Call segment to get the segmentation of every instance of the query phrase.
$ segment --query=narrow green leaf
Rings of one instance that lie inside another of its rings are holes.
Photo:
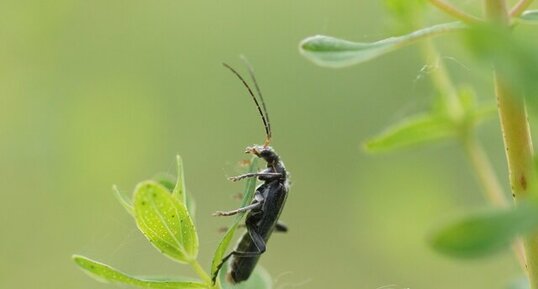
[[[233,237],[239,223],[246,212],[241,213],[237,214],[232,225],[228,229],[221,240],[214,254],[213,259],[211,265],[211,277],[216,273],[217,268],[225,254]],[[246,182],[243,199],[242,198],[241,207],[248,205],[251,201],[253,197],[256,187],[256,178],[248,178]],[[251,161],[251,163],[248,169],[248,173],[256,172],[258,162],[258,158],[254,157]]]
[[[339,68],[349,66],[367,61],[415,42],[422,39],[465,28],[466,26],[459,22],[451,22],[432,26],[401,36],[393,37],[375,42],[365,43],[349,41],[328,36],[318,35],[304,39],[300,44],[299,49],[302,55],[316,64],[324,67]]]
[[[496,252],[509,246],[518,235],[524,235],[536,230],[538,223],[538,205],[531,203],[522,203],[518,206],[510,209],[496,209],[471,215],[443,227],[432,235],[430,242],[434,249],[447,255],[463,258],[469,258],[485,256]]]
[[[226,280],[227,264],[225,264],[219,274],[219,280],[222,286],[222,289],[271,289],[273,286],[271,277],[269,274],[262,266],[258,265],[253,272],[249,279],[245,281],[235,284],[230,283]]]
[[[132,201],[124,194],[120,192],[118,188],[114,184],[113,188],[115,197],[126,210],[130,215],[134,216],[134,210],[132,205]]]
[[[86,273],[99,281],[107,283],[109,282],[114,283],[120,283],[143,288],[166,289],[190,289],[207,288],[206,284],[198,282],[189,281],[163,280],[153,280],[150,278],[144,278],[131,276],[109,266],[82,256],[74,255],[73,258],[76,264]]]
[[[524,12],[519,16],[520,21],[521,20],[523,20],[523,22],[531,24],[538,24],[538,10],[528,10]]]
[[[193,223],[184,204],[180,202],[177,198],[173,197],[167,189],[159,183],[152,181],[146,181],[139,184],[135,190],[134,201],[134,210],[136,222],[140,230],[154,246],[165,255],[181,263],[189,263],[196,259],[198,252],[198,237]]]
[[[184,176],[184,172],[182,159],[179,154],[176,156],[177,160],[177,179],[175,187],[173,191],[173,195],[184,204],[186,204],[186,188]]]
[[[427,114],[410,117],[388,128],[379,135],[367,141],[365,145],[366,150],[372,153],[389,151],[405,147],[412,145],[416,145],[455,135],[456,131],[450,120],[446,117],[442,115],[432,115]]]

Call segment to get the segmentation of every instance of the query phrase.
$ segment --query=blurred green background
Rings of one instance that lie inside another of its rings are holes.
[[[407,48],[361,66],[340,70],[321,69],[301,58],[297,50],[299,40],[320,33],[361,41],[377,40],[391,33],[390,20],[381,1],[243,1],[100,1],[8,1],[0,1],[0,177],[2,204],[0,215],[0,288],[117,288],[113,285],[99,284],[82,273],[70,259],[73,253],[86,255],[133,274],[152,275],[178,274],[192,275],[191,270],[159,255],[138,231],[131,218],[114,198],[110,187],[116,183],[122,191],[131,192],[137,182],[153,177],[158,172],[175,174],[175,154],[183,155],[187,184],[197,201],[197,223],[201,244],[201,262],[207,266],[221,236],[217,231],[231,220],[211,217],[213,211],[235,208],[238,202],[232,198],[244,185],[231,183],[225,178],[238,173],[245,146],[264,141],[263,131],[258,115],[241,84],[220,65],[224,61],[245,72],[238,55],[245,54],[255,68],[269,108],[274,132],[273,144],[290,169],[293,185],[282,219],[290,226],[290,234],[273,236],[261,261],[275,279],[275,288],[376,288],[393,284],[395,288],[501,288],[520,273],[516,262],[509,251],[491,258],[466,262],[440,256],[425,245],[426,233],[438,223],[467,210],[484,206],[481,190],[458,143],[452,142],[387,155],[367,156],[361,149],[361,142],[402,117],[428,108],[434,95],[417,49]],[[489,75],[467,67],[473,65],[453,35],[438,42],[456,79],[478,83],[480,99],[493,99]],[[480,128],[480,135],[502,181],[506,183],[505,159],[496,118]],[[460,1],[463,7],[479,14],[479,1]],[[447,19],[431,8],[428,16],[439,22]]]

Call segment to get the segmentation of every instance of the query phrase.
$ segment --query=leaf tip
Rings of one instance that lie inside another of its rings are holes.
[[[74,255],[71,255],[72,260],[73,260],[78,263],[77,261],[81,259],[82,258],[83,258],[82,256],[77,254],[72,254]]]
[[[73,254],[71,257],[74,262],[80,267],[84,269],[87,269],[86,266],[89,260],[89,259],[83,256],[77,254]]]
[[[316,47],[316,43],[318,43],[320,39],[326,38],[326,36],[320,35],[313,35],[315,36],[311,36],[304,39],[299,43],[299,47],[300,51],[304,51],[311,50]]]

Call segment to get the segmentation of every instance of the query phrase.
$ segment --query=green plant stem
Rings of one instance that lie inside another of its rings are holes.
[[[495,74],[494,79],[500,119],[509,171],[509,178],[512,191],[515,198],[516,202],[537,195],[536,190],[529,190],[529,183],[533,182],[535,178],[533,162],[533,149],[524,97],[516,94],[498,74]],[[529,282],[531,289],[538,289],[538,233],[527,236],[524,240],[526,265]],[[488,18],[492,23],[508,27],[510,18],[506,5],[506,0],[484,0],[485,11]]]
[[[211,284],[211,279],[204,269],[202,267],[197,260],[195,260],[189,263],[194,270],[202,280],[208,284]]]
[[[462,142],[466,153],[482,187],[486,197],[492,204],[498,207],[508,207],[509,203],[489,160],[485,152],[472,133],[467,131],[464,133],[460,134]],[[444,102],[447,106],[447,110],[452,119],[458,125],[466,125],[462,123],[464,115],[463,107],[449,75],[439,54],[431,41],[425,41],[422,47],[423,53],[428,62],[434,63],[435,67],[431,75],[433,84],[437,89],[440,94],[444,96]],[[520,240],[516,240],[512,247],[520,266],[524,271],[526,263],[523,242]],[[467,127],[461,129],[467,130]]]
[[[509,169],[509,177],[512,191],[517,202],[536,194],[536,192],[529,190],[529,183],[534,179],[533,156],[533,150],[529,126],[523,97],[511,94],[513,93],[504,83],[496,74],[495,83],[500,117]],[[524,242],[525,246],[526,266],[530,284],[532,289],[538,289],[538,234],[533,234],[525,238]]]
[[[473,24],[471,23],[476,23],[481,21],[480,19],[461,10],[449,3],[443,0],[429,0],[430,3],[447,14],[452,16],[466,23]]]
[[[509,23],[509,13],[508,15],[506,0],[484,0],[484,7],[486,16],[489,21],[494,23],[506,25]]]
[[[516,17],[520,15],[532,4],[533,0],[520,0],[517,4],[516,3],[512,9],[511,9],[509,14],[510,14],[511,17]]]
[[[506,86],[501,78],[497,74],[495,77],[495,89],[497,97],[500,117],[509,169],[510,184],[516,200],[521,200],[529,196],[528,184],[531,180],[533,176],[533,151],[529,125],[527,119],[527,114],[522,96],[513,95],[511,90]]]

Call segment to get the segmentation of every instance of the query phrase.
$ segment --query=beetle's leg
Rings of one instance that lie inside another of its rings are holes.
[[[275,232],[281,233],[285,233],[289,230],[287,226],[283,223],[279,221],[278,221],[275,226]],[[225,226],[222,227],[218,229],[219,233],[225,233],[229,228]],[[240,224],[236,227],[240,228],[244,228],[247,226],[244,224]]]
[[[233,177],[227,178],[230,180],[235,182],[246,178],[257,177],[281,177],[282,175],[283,174],[279,173],[261,172],[257,173],[249,173]]]
[[[230,216],[246,211],[254,209],[261,207],[262,202],[254,202],[254,203],[244,207],[229,211],[218,211],[214,213],[213,212],[213,216]]]
[[[276,225],[275,226],[275,231],[277,232],[281,232],[283,233],[288,232],[288,228],[287,225],[286,225],[280,221],[277,221]]]
[[[217,269],[213,275],[212,280],[213,284],[214,284],[219,272],[223,265],[231,256],[250,257],[254,257],[258,256],[262,254],[266,251],[266,246],[265,242],[262,237],[256,230],[255,224],[247,219],[246,224],[247,230],[250,237],[254,244],[258,250],[257,252],[233,251],[224,257],[221,262],[217,267]]]
[[[220,271],[225,262],[233,255],[233,252],[231,252],[223,258],[218,266],[217,266],[215,271],[211,278],[212,282],[212,284],[215,284],[216,279],[218,276],[218,274]]]

